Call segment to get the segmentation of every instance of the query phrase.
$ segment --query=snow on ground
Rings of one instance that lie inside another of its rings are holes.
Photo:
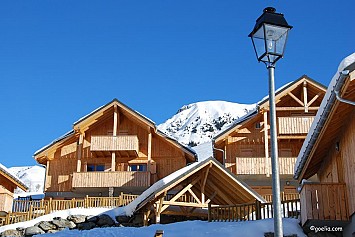
[[[8,169],[25,184],[30,189],[26,192],[18,188],[15,191],[15,193],[14,198],[21,197],[31,196],[33,198],[42,198],[43,196],[43,190],[45,175],[45,168],[41,166],[23,166],[19,167],[12,167]]]
[[[67,230],[53,234],[35,235],[38,236],[69,237],[74,236],[90,237],[103,236],[108,237],[112,236],[129,237],[153,237],[157,229],[158,230],[164,230],[164,237],[186,237],[190,236],[199,237],[214,237],[218,236],[229,237],[241,236],[246,237],[263,237],[265,232],[273,232],[273,219],[267,219],[265,220],[238,222],[218,222],[196,221],[190,221],[167,224],[157,224],[146,227],[121,227],[99,228],[86,231],[72,230],[73,231]],[[284,235],[296,234],[300,237],[304,237],[306,236],[303,232],[296,219],[283,219],[284,229]]]

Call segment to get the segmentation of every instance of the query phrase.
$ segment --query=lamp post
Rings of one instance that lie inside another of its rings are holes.
[[[268,7],[264,9],[263,13],[256,21],[255,27],[249,35],[251,37],[256,55],[259,62],[264,62],[268,70],[269,78],[269,94],[270,116],[271,155],[272,171],[273,208],[274,214],[274,231],[276,237],[282,237],[283,235],[281,209],[280,184],[279,174],[278,153],[276,125],[275,93],[274,78],[274,71],[276,62],[283,57],[284,52],[287,39],[288,33],[292,26],[288,25],[282,14],[275,12],[275,8],[271,7]]]

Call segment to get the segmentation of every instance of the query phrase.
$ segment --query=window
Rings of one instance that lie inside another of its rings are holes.
[[[260,122],[256,122],[255,125],[255,129],[261,129],[261,123]]]
[[[147,171],[147,165],[145,164],[133,164],[129,166],[130,171]]]
[[[88,172],[97,171],[104,171],[105,169],[105,165],[101,164],[88,164],[87,166],[87,170]]]

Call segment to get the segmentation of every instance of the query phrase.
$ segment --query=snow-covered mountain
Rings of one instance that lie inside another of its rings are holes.
[[[256,108],[256,104],[242,104],[223,101],[204,101],[185,105],[181,108],[178,111],[174,116],[158,126],[158,129],[177,140],[181,143],[192,147],[202,143],[211,141],[214,135],[227,128],[237,119],[243,116],[247,113]]]
[[[24,182],[29,189],[26,193],[22,190],[17,188],[15,191],[15,196],[20,196],[22,197],[32,195],[42,194],[43,193],[43,189],[45,174],[45,168],[40,166],[23,166],[19,167],[13,167],[9,168],[10,172],[17,176],[20,180]]]

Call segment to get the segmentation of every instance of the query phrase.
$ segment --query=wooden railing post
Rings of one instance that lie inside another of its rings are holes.
[[[84,199],[84,207],[87,208],[88,208],[88,195],[86,195]]]
[[[257,200],[255,202],[255,214],[256,220],[260,220],[261,218],[261,202]]]

